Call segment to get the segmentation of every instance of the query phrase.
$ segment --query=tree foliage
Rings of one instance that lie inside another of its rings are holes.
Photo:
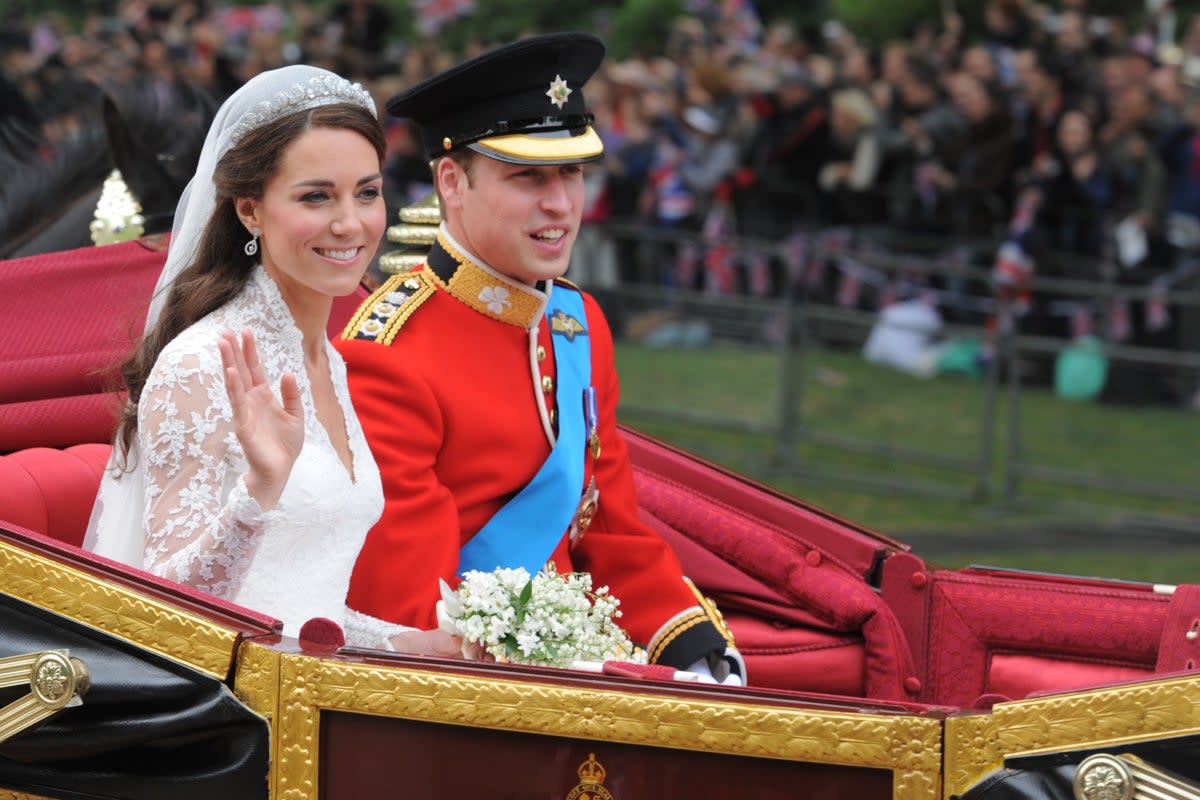
[[[642,53],[661,53],[668,38],[671,21],[684,12],[682,0],[625,0],[613,15],[611,35],[608,39],[609,50],[615,58],[619,59]]]
[[[527,34],[569,30],[595,31],[603,36],[605,31],[596,29],[606,27],[606,6],[591,0],[557,0],[553,3],[531,3],[526,0],[477,0],[475,10],[470,14],[448,24],[438,34],[438,42],[451,50],[460,51],[469,43],[478,42],[488,46],[512,40]]]
[[[881,43],[891,38],[910,36],[918,24],[925,22],[939,22],[942,15],[944,0],[906,0],[899,2],[892,0],[832,0],[831,15],[840,21],[859,38],[872,43]]]

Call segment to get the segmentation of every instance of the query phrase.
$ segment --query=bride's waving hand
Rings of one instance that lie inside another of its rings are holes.
[[[233,416],[234,429],[249,468],[244,478],[248,492],[265,512],[275,508],[303,446],[305,419],[300,390],[295,374],[289,372],[282,375],[280,381],[281,402],[275,395],[265,373],[256,348],[252,331],[244,329],[239,336],[231,331],[224,331],[218,344],[225,373],[225,382]]]

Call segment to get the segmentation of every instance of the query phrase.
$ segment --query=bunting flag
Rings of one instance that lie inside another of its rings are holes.
[[[840,262],[840,257],[848,252],[851,238],[849,229],[843,228],[832,228],[822,232],[816,238],[811,257],[805,275],[805,285],[809,290],[819,289],[824,279],[824,272],[831,257]]]
[[[809,265],[809,237],[802,231],[796,231],[783,242],[780,257],[786,271],[788,287],[794,288],[804,282],[807,286],[807,269]]]
[[[1034,270],[1034,262],[1021,245],[1014,240],[1008,240],[1002,244],[998,251],[992,270],[992,278],[997,287],[998,299],[1008,304],[1016,316],[1024,316],[1032,308],[1032,278]]]
[[[805,287],[810,290],[815,290],[820,288],[823,282],[826,268],[828,263],[825,255],[819,252],[812,254],[805,269],[803,282]]]
[[[770,294],[771,286],[770,266],[767,254],[759,250],[748,254],[743,263],[747,265],[749,293],[755,297],[765,297]]]
[[[1114,298],[1109,309],[1108,320],[1108,336],[1110,340],[1117,342],[1123,342],[1129,339],[1132,333],[1130,305],[1126,298]]]
[[[425,36],[437,33],[446,24],[460,17],[468,15],[475,10],[476,4],[475,0],[413,0],[412,4],[415,14],[418,31]]]
[[[1147,332],[1158,332],[1166,328],[1170,323],[1170,314],[1168,300],[1168,286],[1164,280],[1155,280],[1151,286],[1151,292],[1145,303],[1145,327]]]
[[[706,241],[717,243],[725,241],[736,234],[733,223],[733,215],[728,203],[722,202],[715,202],[706,215],[702,228],[702,236]]]
[[[847,258],[843,258],[838,260],[838,268],[841,272],[841,276],[838,280],[838,305],[844,308],[853,308],[858,306],[858,296],[863,293],[863,273],[859,269],[859,265]]]
[[[1093,331],[1093,321],[1091,309],[1082,303],[1071,303],[1069,313],[1072,338],[1077,338],[1092,335]]]
[[[1009,236],[1013,239],[1021,239],[1032,229],[1040,203],[1035,194],[1029,193],[1021,193],[1018,198],[1009,225]]]
[[[704,257],[705,273],[705,292],[710,295],[717,296],[727,296],[735,293],[737,286],[737,277],[734,262],[734,253],[731,247],[723,243],[709,248]]]
[[[856,307],[861,291],[861,280],[853,269],[842,270],[837,291],[837,303],[844,308]]]
[[[1031,281],[1033,272],[1033,264],[1032,260],[1020,245],[1012,239],[1004,242],[998,250],[992,271],[993,279],[997,285],[1004,287],[1019,287],[1027,284]]]
[[[698,246],[692,242],[683,242],[678,247],[675,267],[674,286],[678,288],[690,289],[694,287],[699,265],[700,257]]]
[[[843,254],[849,251],[852,236],[849,228],[843,227],[835,227],[822,232],[817,239],[817,250],[826,254],[833,255]]]

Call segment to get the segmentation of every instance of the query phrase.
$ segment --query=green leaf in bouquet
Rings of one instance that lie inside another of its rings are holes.
[[[515,618],[514,627],[519,627],[523,624],[527,611],[529,602],[532,596],[534,583],[532,578],[525,585],[514,604]]]
[[[502,641],[505,648],[506,655],[511,659],[515,659],[521,655],[519,646],[515,634],[509,633]]]

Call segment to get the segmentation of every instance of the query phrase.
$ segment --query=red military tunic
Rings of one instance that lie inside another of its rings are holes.
[[[368,536],[352,576],[348,599],[352,609],[397,623],[428,629],[436,627],[435,603],[440,597],[439,578],[455,585],[461,547],[536,474],[551,451],[556,422],[553,343],[544,314],[549,295],[470,260],[441,235],[423,269],[390,278],[360,309],[336,344],[347,365],[352,399],[382,474],[385,497],[384,514]],[[597,391],[599,458],[586,454],[584,487],[594,481],[599,493],[593,519],[573,545],[566,530],[552,557],[559,571],[586,571],[621,600],[622,624],[633,640],[647,646],[652,660],[684,668],[711,651],[725,649],[724,625],[708,617],[669,546],[639,519],[628,451],[616,427],[618,392],[611,333],[596,301],[584,293],[593,385]],[[569,286],[555,286],[549,291],[573,291]]]

